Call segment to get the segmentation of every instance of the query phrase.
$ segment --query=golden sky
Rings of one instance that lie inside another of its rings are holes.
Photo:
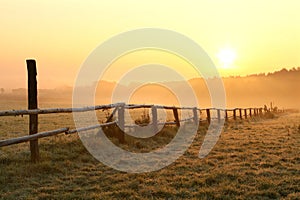
[[[0,87],[11,88],[26,87],[26,72],[25,59],[30,58],[37,59],[39,88],[51,88],[63,86],[73,86],[78,70],[91,51],[104,41],[112,36],[122,32],[145,27],[153,27],[174,30],[187,36],[199,44],[208,54],[219,68],[220,74],[224,76],[233,75],[244,75],[248,74],[274,71],[283,68],[300,67],[300,1],[296,0],[250,0],[200,0],[196,1],[156,0],[149,1],[133,0],[112,0],[108,1],[98,0],[88,0],[84,1],[66,0],[55,1],[51,0],[30,0],[26,1],[22,0],[8,1],[0,1],[0,22],[1,26],[0,37],[1,42],[0,55],[0,68],[1,72]],[[219,55],[230,48],[235,58],[228,64],[232,65],[224,68]]]

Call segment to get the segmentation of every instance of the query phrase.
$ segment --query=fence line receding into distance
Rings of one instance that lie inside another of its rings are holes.
[[[231,117],[235,120],[240,119],[247,119],[248,117],[261,116],[266,111],[262,108],[240,108],[228,109],[208,108],[202,109],[195,107],[182,107],[158,105],[143,105],[119,103],[104,105],[91,106],[76,108],[62,108],[38,109],[37,94],[37,84],[36,77],[37,73],[35,60],[26,60],[28,76],[28,110],[16,110],[0,111],[0,116],[18,116],[29,115],[29,135],[20,137],[3,140],[0,140],[0,147],[26,142],[30,141],[31,160],[36,163],[40,158],[39,154],[38,139],[41,138],[57,135],[62,133],[69,134],[95,129],[110,125],[117,124],[120,128],[122,130],[127,127],[135,127],[140,125],[138,124],[125,124],[125,109],[151,109],[151,125],[157,134],[159,124],[160,125],[175,125],[179,127],[183,122],[190,121],[197,124],[200,122],[206,121],[210,124],[212,120],[216,120],[220,122],[223,118],[227,122]],[[42,132],[38,132],[38,115],[47,114],[83,112],[99,110],[107,110],[112,108],[113,110],[104,123],[94,125],[70,130],[70,127],[65,127],[54,130]],[[164,109],[173,111],[174,121],[162,122],[158,119],[158,109]],[[178,110],[190,110],[193,115],[184,119],[180,119]],[[118,134],[117,136],[120,143],[125,143],[125,134]],[[205,113],[206,117],[204,118],[200,116]],[[232,115],[228,114],[232,113]]]

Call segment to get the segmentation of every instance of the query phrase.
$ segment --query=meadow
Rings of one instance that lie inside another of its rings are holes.
[[[229,121],[224,127],[220,139],[208,156],[203,159],[198,158],[198,154],[207,129],[207,124],[203,123],[198,127],[197,135],[189,149],[177,160],[173,164],[158,171],[138,174],[125,173],[109,168],[92,157],[82,144],[77,134],[69,135],[61,135],[45,138],[39,140],[40,147],[41,161],[35,164],[30,162],[29,143],[24,143],[0,148],[0,199],[7,199],[299,199],[300,192],[300,113],[285,113],[266,118],[254,118],[245,120]],[[28,131],[28,116],[22,117],[5,117],[0,119],[0,139],[26,135]],[[168,143],[176,131],[175,127],[165,127],[158,137],[144,143],[140,141],[130,142],[126,144],[117,144],[122,148],[134,151],[145,151],[158,146],[162,146]],[[50,130],[67,126],[75,127],[71,114],[59,114],[57,115],[39,115],[39,131]]]

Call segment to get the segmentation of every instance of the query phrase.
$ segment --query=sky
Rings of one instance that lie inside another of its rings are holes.
[[[276,0],[196,0],[189,0],[185,1],[167,0],[162,1],[156,0],[149,1],[133,0],[122,1],[118,0],[105,1],[101,0],[88,0],[84,1],[74,0],[46,0],[42,1],[36,0],[24,0],[6,1],[0,0],[0,22],[1,26],[0,37],[1,44],[0,53],[0,88],[26,88],[26,59],[36,59],[38,70],[38,88],[52,88],[72,86],[83,62],[96,47],[114,35],[135,29],[149,27],[173,30],[190,38],[202,47],[214,62],[222,76],[241,75],[276,71],[284,67],[288,69],[300,66],[300,0],[288,0],[284,1]],[[122,71],[116,66],[110,73]],[[181,71],[189,71],[185,68]],[[166,56],[166,59],[173,56]]]

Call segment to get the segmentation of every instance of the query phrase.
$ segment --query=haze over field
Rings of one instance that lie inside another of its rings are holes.
[[[300,93],[299,89],[300,81],[300,68],[289,70],[283,69],[274,73],[253,75],[242,77],[229,77],[223,78],[224,87],[225,87],[227,106],[229,108],[238,107],[261,106],[273,102],[281,108],[300,108]],[[175,95],[169,90],[167,88],[157,84],[150,84],[137,88],[138,82],[127,85],[118,85],[121,89],[121,96],[126,94],[130,91],[134,91],[128,103],[152,104],[150,103],[169,105],[176,105],[178,101]],[[65,88],[49,89],[40,89],[38,96],[41,103],[45,102],[54,103],[62,103],[71,104],[72,98],[72,87],[63,87]],[[189,80],[188,81],[197,96],[200,107],[211,107],[209,92],[203,79],[198,78]],[[97,104],[104,104],[113,103],[111,97],[117,85],[116,82],[100,81],[97,88],[96,93],[95,100]],[[12,92],[3,92],[0,96],[2,99],[13,100],[19,100],[26,101],[27,90],[23,87],[18,89],[13,89]],[[180,81],[163,83],[166,85],[171,85],[184,93],[185,92]],[[90,89],[90,86],[83,89],[86,90]]]

